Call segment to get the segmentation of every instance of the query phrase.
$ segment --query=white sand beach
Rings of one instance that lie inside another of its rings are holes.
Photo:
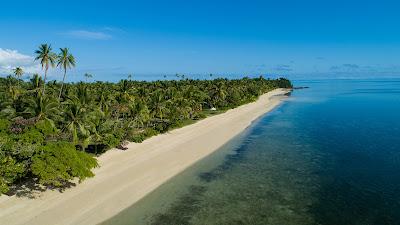
[[[61,193],[55,190],[51,190],[35,193],[35,198],[11,196],[4,195],[0,197],[0,225],[25,224],[51,225],[58,224],[97,224],[115,215],[136,202],[168,180],[203,158],[216,150],[241,132],[260,116],[271,110],[281,102],[282,97],[273,97],[289,92],[285,89],[277,89],[261,96],[256,102],[241,106],[218,115],[207,118],[196,123],[146,140],[142,143],[129,143],[128,150],[124,151],[112,149],[98,158],[100,167],[95,169],[95,177],[86,180],[74,187],[68,189]]]

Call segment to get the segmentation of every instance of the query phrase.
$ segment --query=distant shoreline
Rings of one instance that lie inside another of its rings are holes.
[[[280,104],[282,97],[275,96],[287,94],[291,90],[285,89],[277,89],[263,95],[255,102],[244,105],[215,116],[210,117],[195,123],[146,140],[142,143],[129,143],[127,151],[110,150],[98,158],[100,167],[94,170],[96,176],[83,182],[75,187],[68,189],[63,193],[49,190],[38,194],[37,198],[33,199],[3,196],[0,197],[0,222],[6,224],[97,224],[117,214],[124,209],[132,205],[165,182],[193,164],[216,150],[245,129],[257,118],[273,109]]]

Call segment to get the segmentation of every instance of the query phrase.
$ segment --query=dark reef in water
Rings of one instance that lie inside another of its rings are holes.
[[[199,209],[200,205],[201,198],[206,191],[206,187],[198,185],[194,185],[189,187],[189,193],[179,199],[173,206],[169,208],[168,212],[160,214],[155,215],[152,219],[151,224],[154,225],[167,225],[171,224],[188,225],[190,224],[191,215]]]

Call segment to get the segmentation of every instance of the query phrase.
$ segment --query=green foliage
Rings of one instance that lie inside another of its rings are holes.
[[[128,140],[136,143],[140,143],[144,141],[144,140],[148,138],[159,134],[159,132],[158,131],[153,129],[154,128],[147,128],[141,132],[131,135]]]
[[[25,171],[25,168],[23,164],[16,162],[16,160],[10,156],[5,156],[3,152],[2,154],[0,151],[0,196],[2,192],[3,193],[7,193],[9,190],[9,186],[14,183],[17,179],[19,179]]]
[[[121,141],[121,139],[120,139],[113,134],[108,134],[103,137],[102,145],[103,144],[109,147],[114,147],[118,145]]]
[[[140,134],[135,134],[131,136],[130,136],[128,140],[132,142],[139,143],[143,142],[145,139],[146,138],[144,134],[142,133],[138,133]]]
[[[7,130],[9,128],[10,124],[11,124],[9,120],[5,119],[0,119],[0,132],[3,131]]]
[[[144,132],[145,133],[143,133],[146,138],[149,137],[151,137],[159,134],[160,133],[155,130],[151,128],[147,128]]]
[[[38,130],[34,128],[33,128],[31,129],[30,129],[26,132],[22,133],[22,134],[17,136],[18,141],[23,143],[38,144],[43,144],[44,140],[44,137],[42,133]]]
[[[35,125],[36,129],[42,133],[42,134],[46,136],[51,135],[53,135],[57,133],[57,129],[53,121],[49,120],[40,120],[42,121],[38,121]]]
[[[193,119],[198,120],[206,118],[208,116],[203,112],[197,112],[193,117]]]
[[[90,169],[98,166],[96,159],[95,159],[85,152],[77,151],[72,143],[62,142],[51,142],[44,146],[43,146],[40,153],[33,156],[31,168],[33,174],[38,177],[41,184],[57,186],[61,186],[75,177],[78,177],[80,182],[86,178],[94,176]]]
[[[96,160],[88,153],[100,154],[127,141],[141,142],[150,137],[180,127],[185,126],[205,117],[221,113],[227,110],[255,100],[262,94],[277,88],[291,88],[291,83],[286,79],[268,80],[261,77],[257,78],[201,80],[184,79],[183,75],[179,75],[180,80],[170,80],[149,82],[129,80],[123,80],[118,83],[100,82],[87,83],[83,82],[73,83],[46,82],[47,69],[57,64],[66,75],[67,70],[75,65],[75,60],[69,53],[68,49],[63,48],[57,58],[50,45],[43,44],[36,52],[36,58],[43,66],[44,76],[34,75],[27,83],[12,76],[0,79],[0,192],[6,192],[9,186],[22,179],[33,178],[45,185],[59,186],[76,178],[80,180],[93,176],[91,169],[97,166]]]

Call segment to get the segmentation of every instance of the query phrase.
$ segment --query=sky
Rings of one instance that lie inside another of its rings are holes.
[[[84,80],[84,73],[93,74],[93,80],[115,81],[126,78],[131,73],[135,79],[156,79],[166,75],[171,78],[178,73],[194,78],[208,77],[210,73],[216,76],[234,77],[249,76],[279,76],[302,79],[322,78],[387,77],[400,77],[400,2],[384,0],[374,1],[367,0],[361,1],[349,0],[321,1],[304,0],[224,1],[220,0],[184,1],[171,0],[167,1],[123,1],[119,0],[107,1],[81,1],[70,0],[66,2],[48,1],[13,1],[5,0],[1,2],[0,25],[0,76],[10,75],[11,69],[21,65],[28,76],[36,72],[42,74],[40,66],[34,59],[34,52],[41,43],[50,43],[56,53],[62,47],[67,47],[77,60],[76,67],[68,72],[68,81]],[[62,71],[56,68],[50,71],[50,79],[61,79]]]

